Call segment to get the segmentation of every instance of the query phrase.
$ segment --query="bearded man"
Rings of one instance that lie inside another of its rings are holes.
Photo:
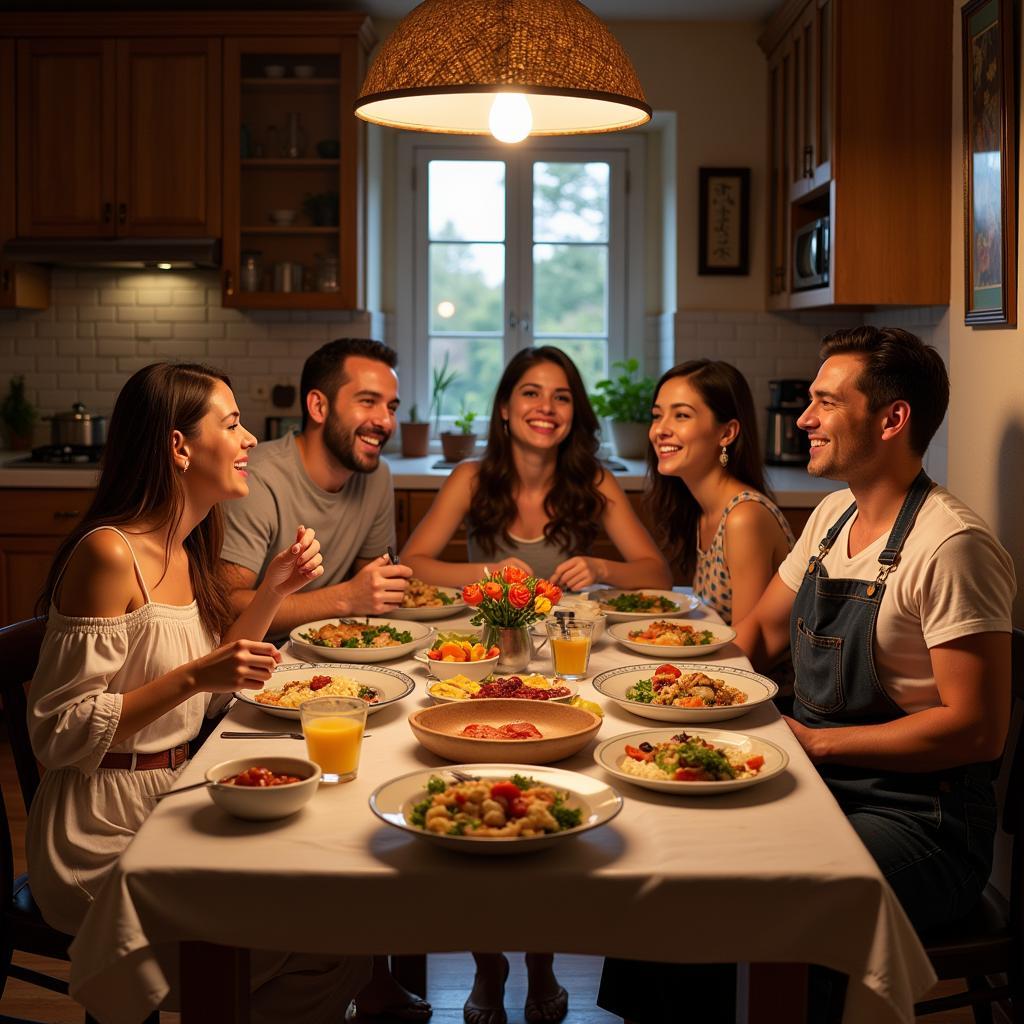
[[[300,594],[284,599],[270,629],[271,636],[281,636],[297,625],[316,620],[353,615],[385,615],[401,603],[411,571],[407,566],[392,565],[386,549],[395,544],[393,488],[389,469],[380,452],[394,431],[399,400],[395,351],[371,339],[345,338],[326,343],[305,361],[301,378],[302,432],[258,445],[248,457],[249,496],[225,504],[225,538],[220,557],[232,591],[232,603],[240,611],[249,604],[273,554],[293,540],[295,522],[315,528],[324,556],[324,574]]]

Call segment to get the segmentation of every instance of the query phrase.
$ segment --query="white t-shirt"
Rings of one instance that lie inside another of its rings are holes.
[[[985,632],[1012,632],[1011,608],[1016,588],[1012,559],[979,516],[945,489],[936,485],[928,495],[903,546],[897,567],[888,575],[876,625],[874,655],[880,683],[892,699],[908,714],[941,704],[933,676],[928,649],[963,636]],[[818,544],[854,499],[849,489],[830,494],[817,506],[796,544],[778,570],[785,585],[797,592],[803,580],[810,557],[818,552]],[[856,514],[844,526],[823,562],[829,577],[874,581],[880,568],[878,557],[886,546],[889,530],[852,558],[849,553],[849,536]]]

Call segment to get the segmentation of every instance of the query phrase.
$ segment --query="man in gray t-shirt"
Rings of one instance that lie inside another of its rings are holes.
[[[324,574],[299,593],[285,598],[269,632],[277,636],[304,622],[347,615],[385,614],[401,603],[412,570],[391,563],[386,550],[395,543],[393,491],[389,468],[381,460],[381,451],[393,431],[399,402],[394,350],[369,339],[341,339],[320,347],[304,364],[301,387],[303,421],[301,433],[263,444],[252,451],[245,470],[250,476],[248,497],[225,503],[225,538],[221,554],[236,609],[247,607],[272,555],[293,540],[296,522],[315,529],[323,556]]]

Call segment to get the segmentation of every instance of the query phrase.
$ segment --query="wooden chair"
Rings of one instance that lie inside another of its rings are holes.
[[[1012,639],[1013,716],[997,785],[1002,828],[1011,838],[1010,897],[1008,901],[991,883],[987,886],[979,906],[968,918],[949,927],[932,931],[921,936],[939,980],[965,979],[969,991],[918,1003],[914,1013],[921,1016],[965,1006],[972,1006],[976,1024],[992,1024],[992,1003],[1010,1001],[1012,1019],[1024,1019],[1024,836],[1021,831],[1024,824],[1024,744],[1021,740],[1024,724],[1024,630],[1014,629]],[[1005,983],[993,983],[990,979],[998,974],[1006,977]]]
[[[27,873],[14,878],[13,846],[6,806],[0,791],[0,809],[4,814],[0,830],[0,994],[1,998],[9,976],[63,994],[69,993],[67,983],[42,972],[13,963],[12,953],[21,952],[67,962],[72,937],[47,926],[32,898]],[[23,801],[27,813],[39,784],[39,769],[32,751],[27,727],[25,685],[34,674],[44,630],[43,620],[30,619],[0,629],[0,695],[3,705],[3,717],[15,764]],[[37,1024],[25,1019],[0,1014],[0,1024]],[[159,1024],[159,1012],[146,1019],[146,1024]],[[86,1014],[86,1024],[92,1019]]]

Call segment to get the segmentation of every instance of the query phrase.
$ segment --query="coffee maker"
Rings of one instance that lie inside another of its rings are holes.
[[[773,465],[807,464],[809,455],[809,439],[807,433],[797,427],[797,421],[809,403],[809,382],[805,380],[784,379],[770,381],[770,404],[767,411],[766,463]]]

